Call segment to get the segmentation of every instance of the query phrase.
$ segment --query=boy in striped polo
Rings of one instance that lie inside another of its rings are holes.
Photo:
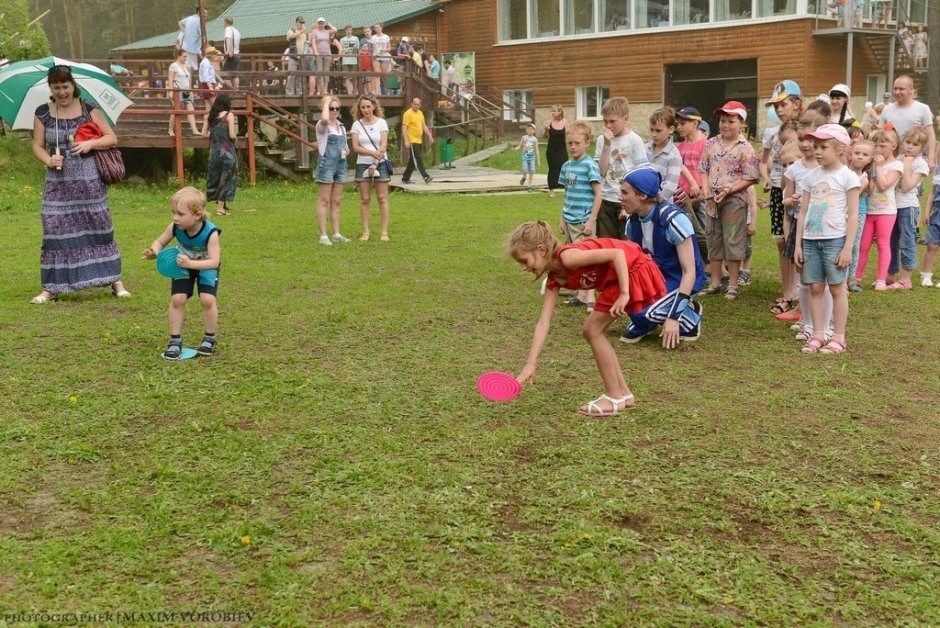
[[[560,172],[559,181],[565,188],[563,208],[559,227],[560,233],[565,235],[565,243],[575,243],[594,236],[597,218],[602,199],[600,171],[596,162],[586,154],[592,137],[592,128],[584,121],[575,121],[567,126],[566,141],[570,159],[564,163]],[[581,290],[566,303],[573,306],[586,305],[589,312],[594,308],[594,290]]]

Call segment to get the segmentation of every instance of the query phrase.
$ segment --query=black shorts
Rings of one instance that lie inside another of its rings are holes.
[[[622,203],[602,200],[601,206],[599,210],[596,225],[596,237],[600,237],[612,238],[622,240],[626,239],[625,231],[627,219],[619,217],[622,207]]]
[[[239,69],[240,57],[239,55],[234,55],[231,57],[226,57],[223,62],[222,69],[224,71],[236,71]]]
[[[205,294],[216,296],[218,287],[218,281],[220,273],[220,268],[206,271],[202,271],[193,269],[188,269],[189,277],[181,279],[173,279],[171,283],[171,295],[180,294],[184,294],[189,298],[193,295],[195,287],[198,285],[198,290],[200,295]]]

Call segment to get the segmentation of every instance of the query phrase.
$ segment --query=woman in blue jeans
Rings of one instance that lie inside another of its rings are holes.
[[[340,206],[343,194],[347,168],[346,158],[348,151],[346,131],[340,119],[340,102],[334,96],[325,96],[322,101],[321,116],[316,128],[319,156],[315,179],[318,185],[317,218],[320,233],[319,244],[331,246],[334,242],[345,243],[350,241],[340,233]],[[329,207],[333,231],[332,240],[327,234],[326,220]]]

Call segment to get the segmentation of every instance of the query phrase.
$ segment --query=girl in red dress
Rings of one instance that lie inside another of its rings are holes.
[[[532,378],[549,330],[561,286],[576,290],[594,289],[599,292],[594,309],[582,327],[582,334],[590,345],[606,391],[600,397],[580,407],[578,413],[590,416],[613,416],[635,405],[635,398],[626,383],[614,349],[606,337],[606,331],[615,319],[627,313],[642,311],[665,295],[664,278],[652,258],[633,242],[604,238],[586,240],[568,245],[559,245],[547,223],[539,221],[523,223],[512,234],[509,245],[510,256],[537,278],[548,275],[542,311],[536,327],[526,365],[516,379],[521,383]]]

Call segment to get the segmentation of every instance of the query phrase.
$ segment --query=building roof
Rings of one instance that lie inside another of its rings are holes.
[[[209,42],[222,42],[224,29],[223,18],[233,17],[235,27],[240,31],[242,44],[251,40],[274,39],[282,38],[293,25],[297,16],[304,16],[308,27],[312,26],[318,17],[324,17],[333,25],[340,29],[346,24],[352,24],[358,31],[362,26],[379,22],[393,24],[437,9],[437,0],[311,0],[236,0],[231,6],[215,18],[207,21],[206,29]],[[168,48],[174,46],[178,30],[119,46],[111,50],[118,52]]]

